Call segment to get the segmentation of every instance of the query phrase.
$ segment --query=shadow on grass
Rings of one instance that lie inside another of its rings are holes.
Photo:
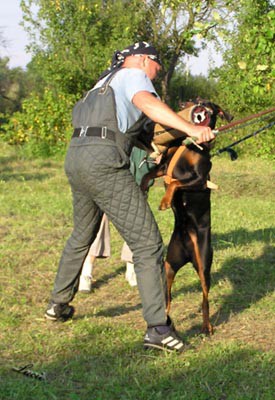
[[[76,315],[73,319],[82,319],[88,317],[94,316],[99,317],[110,317],[127,314],[133,311],[141,310],[142,308],[141,304],[139,301],[137,304],[129,306],[125,305],[119,305],[112,307],[104,307],[104,310],[101,310],[95,313],[87,313],[83,316]],[[97,290],[104,286],[108,284],[109,281],[120,275],[125,273],[125,266],[122,266],[108,274],[104,274],[103,276],[96,280],[96,281],[93,285],[93,290]],[[104,298],[103,303],[104,305]]]
[[[38,181],[43,181],[48,179],[52,177],[53,175],[54,174],[40,173],[15,173],[11,172],[7,173],[6,171],[0,171],[1,180],[5,182],[8,182],[13,180],[18,182],[31,181],[37,180]]]
[[[51,178],[55,173],[44,173],[38,172],[38,173],[23,171],[22,168],[22,163],[20,159],[19,159],[17,155],[13,155],[6,157],[0,157],[0,180],[7,182],[14,180],[15,181],[29,181],[33,180],[42,181]],[[38,170],[40,171],[44,168],[56,168],[60,164],[44,160]]]
[[[257,258],[237,257],[227,258],[219,271],[211,274],[211,286],[214,287],[219,281],[228,280],[232,287],[232,293],[229,295],[222,295],[219,310],[213,315],[211,315],[211,299],[210,302],[210,310],[211,320],[214,321],[216,326],[228,321],[232,313],[239,313],[248,308],[274,290],[275,284],[275,275],[274,271],[275,257],[275,249],[270,244],[272,235],[275,231],[271,228],[269,229],[259,230],[252,232],[242,229],[223,235],[213,235],[214,249],[214,258],[215,256],[215,241],[218,245],[218,248],[223,248],[232,247],[235,243],[239,245],[244,245],[254,241],[265,242],[265,246],[261,255]],[[199,280],[199,277],[197,283],[190,285],[183,285],[180,289],[172,291],[172,295],[173,299],[180,295],[190,292],[202,292]],[[184,333],[188,336],[191,336],[202,328],[200,326],[194,326],[188,331]],[[190,264],[184,268],[192,268]]]
[[[235,257],[228,259],[223,265],[221,270],[213,275],[212,281],[215,283],[225,278],[229,280],[232,286],[232,293],[229,295],[223,298],[220,308],[215,315],[211,318],[216,321],[216,326],[227,321],[232,313],[238,313],[248,308],[253,304],[256,303],[274,290],[275,284],[274,264],[275,258],[275,251],[273,247],[269,245],[265,245],[262,255],[254,259]]]
[[[147,352],[142,349],[142,344],[138,339],[132,340],[133,332],[127,331],[128,339],[122,341],[118,339],[123,336],[122,332],[109,326],[101,326],[90,329],[87,335],[81,338],[67,339],[67,345],[65,353],[57,354],[52,362],[46,361],[44,366],[38,367],[34,365],[33,370],[46,373],[47,380],[39,382],[4,369],[1,387],[2,399],[39,400],[57,399],[62,400],[84,400],[88,399],[113,400],[151,400],[160,399],[183,400],[197,399],[204,400],[249,399],[262,399],[271,400],[274,393],[272,377],[274,370],[271,365],[271,356],[263,354],[259,351],[234,347],[211,348],[197,354],[187,351],[181,355],[171,354],[165,354],[157,351]]]
[[[105,274],[98,279],[94,282],[92,287],[95,289],[99,289],[101,287],[105,285],[111,280],[113,279],[118,275],[122,274],[125,270],[125,266],[122,266],[118,268],[107,274]]]
[[[247,230],[243,228],[224,234],[212,234],[212,243],[214,250],[219,250],[229,248],[235,245],[244,245],[248,244],[252,242],[260,242],[268,244],[271,242],[272,235],[273,237],[275,233],[275,228],[269,227],[271,228],[259,229],[252,232]]]
[[[98,317],[107,317],[120,316],[124,314],[127,314],[133,311],[137,311],[142,309],[141,303],[131,306],[122,306],[110,307],[107,309],[102,310],[93,315],[97,316]]]
[[[8,156],[0,156],[0,167],[7,165],[9,165],[14,162],[18,161],[18,157],[15,153],[14,155]]]

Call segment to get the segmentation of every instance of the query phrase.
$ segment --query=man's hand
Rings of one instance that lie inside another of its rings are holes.
[[[190,123],[190,126],[187,133],[188,133],[189,136],[197,138],[196,143],[200,144],[201,143],[210,141],[214,139],[215,137],[215,135],[210,128],[206,126],[192,125]]]

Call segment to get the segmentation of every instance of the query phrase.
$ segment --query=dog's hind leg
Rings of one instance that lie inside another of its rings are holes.
[[[167,315],[169,315],[171,304],[171,290],[174,279],[176,274],[174,270],[172,269],[171,264],[167,261],[165,261],[165,267],[167,283],[166,303],[166,311]]]
[[[197,235],[193,232],[189,231],[189,235],[193,245],[194,251],[194,255],[195,259],[194,266],[196,269],[200,279],[203,295],[202,308],[203,318],[203,322],[202,331],[207,334],[213,334],[213,328],[210,322],[209,315],[209,302],[208,298],[209,290],[209,282],[206,282],[205,272],[203,266],[202,258],[199,249]]]

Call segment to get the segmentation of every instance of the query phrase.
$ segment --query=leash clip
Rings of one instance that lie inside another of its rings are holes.
[[[156,160],[152,159],[148,159],[146,155],[141,161],[138,167],[140,169],[143,165],[145,163],[149,164],[153,164],[157,165],[161,162],[159,160],[159,162]]]
[[[144,165],[142,164],[149,162],[147,160],[147,156],[145,156],[141,161],[138,167],[139,169]]]

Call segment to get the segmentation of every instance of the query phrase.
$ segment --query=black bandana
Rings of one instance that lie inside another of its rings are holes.
[[[100,80],[107,76],[108,74],[121,68],[121,67],[125,60],[128,56],[137,55],[148,55],[148,57],[155,61],[161,66],[161,62],[158,53],[155,47],[146,42],[142,41],[143,42],[138,42],[125,48],[125,49],[121,51],[117,50],[113,55],[110,67],[102,73],[98,80]]]

